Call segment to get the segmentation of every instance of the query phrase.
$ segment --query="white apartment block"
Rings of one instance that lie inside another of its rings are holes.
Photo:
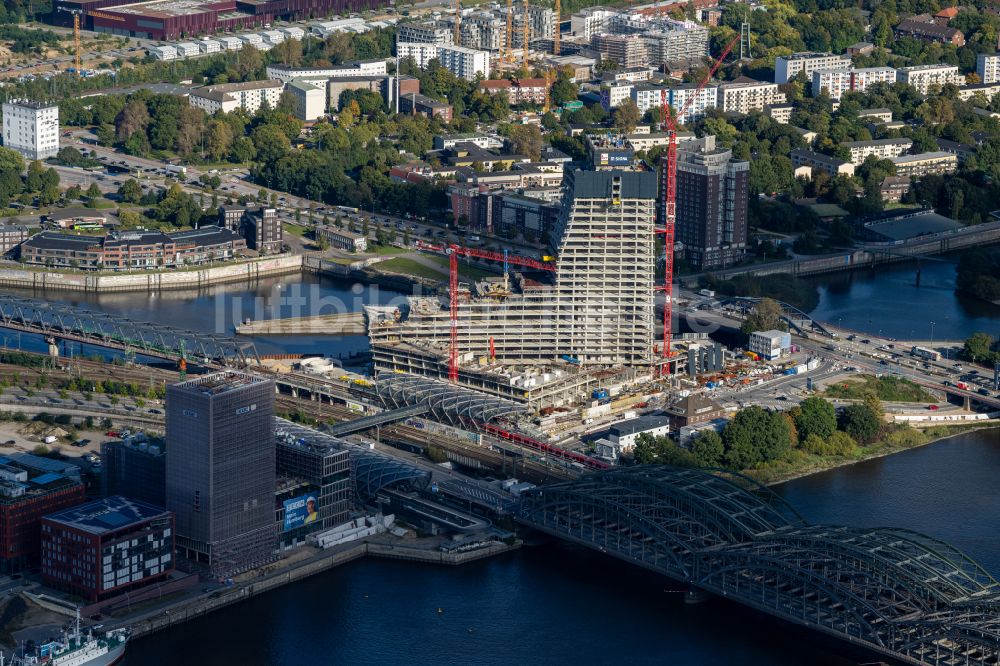
[[[190,104],[204,110],[210,115],[220,110],[227,113],[240,108],[253,115],[265,104],[271,108],[275,108],[280,100],[284,85],[281,80],[266,80],[240,83],[224,84],[208,86],[192,90],[188,98]]]
[[[966,85],[965,76],[960,73],[957,66],[931,64],[907,67],[897,68],[897,82],[909,84],[922,94],[926,95],[933,89],[939,89],[945,85],[950,84],[957,86]]]
[[[788,103],[770,105],[765,109],[766,113],[776,122],[780,124],[790,124],[792,113],[795,105]]]
[[[191,57],[199,55],[200,51],[198,44],[191,42],[183,42],[173,45],[177,52],[178,57]]]
[[[766,106],[777,104],[784,104],[787,100],[786,96],[778,88],[778,84],[756,81],[742,77],[734,82],[723,84],[718,87],[718,97],[717,106],[726,112],[747,114],[753,111],[763,111]]]
[[[175,46],[162,45],[164,46],[152,46],[147,49],[149,54],[158,60],[165,61],[177,59],[178,55]]]
[[[439,45],[453,45],[453,29],[450,25],[439,22],[431,23],[403,23],[398,25],[397,42],[420,43],[427,43]]]
[[[305,31],[301,28],[295,26],[279,27],[279,31],[283,33],[286,37],[286,39],[291,39],[301,41],[305,35]]]
[[[4,102],[2,107],[3,119],[3,143],[5,147],[17,151],[29,160],[43,160],[56,155],[59,149],[59,112],[58,105],[23,100],[19,101]]]
[[[718,87],[713,85],[706,86],[699,91],[696,85],[689,85],[671,88],[663,86],[645,85],[639,85],[633,89],[632,98],[642,114],[652,108],[660,108],[665,97],[667,102],[678,116],[678,122],[683,123],[696,120],[704,115],[707,109],[716,108],[718,97]],[[685,113],[681,113],[689,98],[693,98]]]
[[[243,49],[244,43],[240,38],[232,36],[224,36],[216,38],[225,50],[236,51]]]
[[[600,7],[589,7],[581,10],[571,15],[570,22],[572,35],[589,41],[591,37],[598,33],[603,31],[610,22],[612,18],[618,15],[618,12]]]
[[[529,5],[527,16],[529,46],[532,40],[551,38],[554,33],[556,23],[553,9],[536,5]],[[513,48],[523,48],[523,41],[525,17],[523,6],[515,6],[515,10],[512,20],[512,31],[511,40]]]
[[[260,33],[264,40],[273,46],[276,46],[284,42],[286,38],[285,34],[278,30],[267,30]]]
[[[285,89],[291,96],[295,103],[295,116],[300,120],[307,122],[315,121],[324,115],[326,108],[327,92],[322,82],[312,83],[302,80],[296,80],[287,84]]]
[[[959,99],[966,101],[980,95],[985,98],[987,102],[991,101],[998,94],[1000,94],[1000,81],[990,83],[959,87],[958,94]]]
[[[1000,82],[1000,53],[996,54],[981,54],[977,55],[977,64],[976,71],[980,78],[982,84],[988,84]]]
[[[263,38],[259,34],[253,33],[248,33],[246,34],[239,35],[239,39],[246,45],[252,46],[262,51],[265,47]]]
[[[433,43],[411,42],[397,42],[397,56],[401,59],[412,58],[417,67],[421,69],[425,69],[430,61],[438,57],[438,45]]]
[[[852,68],[817,70],[812,73],[812,95],[817,96],[825,89],[832,100],[839,100],[846,92],[864,92],[868,87],[877,83],[892,83],[896,81],[896,69],[889,67],[878,67],[874,68]]]
[[[506,20],[489,13],[477,13],[462,17],[460,25],[461,45],[478,50],[495,51],[504,50],[506,43]]]
[[[223,50],[222,46],[218,41],[211,39],[203,39],[198,42],[199,50],[203,53],[208,54],[213,53],[217,53]]]
[[[618,107],[624,102],[632,97],[632,92],[635,86],[630,83],[622,81],[615,81],[617,82],[603,84],[601,88],[601,102],[604,109],[609,111]]]
[[[913,144],[912,140],[908,138],[889,138],[867,141],[846,142],[839,144],[849,149],[851,156],[851,163],[857,166],[862,164],[868,156],[872,155],[880,159],[890,159],[906,154],[911,148]]]
[[[437,57],[443,67],[457,76],[470,81],[474,80],[478,74],[482,74],[484,78],[489,78],[490,72],[490,57],[488,52],[476,50],[460,46],[437,46]]]
[[[827,69],[840,69],[851,66],[851,60],[848,56],[825,53],[803,52],[775,58],[775,83],[781,84],[787,82],[796,77],[799,72],[803,72],[807,80],[811,80],[813,71]]]
[[[376,59],[378,60],[358,61],[332,67],[318,68],[297,67],[281,64],[270,65],[265,69],[268,79],[280,80],[286,83],[297,79],[326,79],[350,77],[386,76],[388,72],[386,60]]]

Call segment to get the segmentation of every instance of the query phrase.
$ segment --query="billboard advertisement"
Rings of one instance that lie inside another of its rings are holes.
[[[318,517],[318,503],[315,495],[304,495],[283,501],[284,515],[283,531],[288,531],[317,521]]]

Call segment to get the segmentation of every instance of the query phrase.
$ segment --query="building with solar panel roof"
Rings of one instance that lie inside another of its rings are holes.
[[[84,598],[91,602],[107,599],[166,579],[174,569],[174,518],[171,512],[154,505],[120,496],[111,497],[73,507],[43,517],[41,526],[42,574],[45,584]]]

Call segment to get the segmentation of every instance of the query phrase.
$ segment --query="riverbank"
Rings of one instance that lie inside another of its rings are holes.
[[[747,475],[764,485],[771,486],[871,460],[885,457],[908,450],[919,448],[957,436],[983,430],[1000,430],[1000,421],[992,421],[985,424],[946,426],[934,426],[921,430],[911,427],[902,428],[891,433],[887,439],[864,447],[858,447],[852,456],[820,456],[806,453],[800,450],[793,451],[793,460],[774,463],[765,468],[749,471]]]
[[[63,272],[22,268],[0,268],[0,286],[36,290],[60,290],[98,293],[121,292],[142,292],[146,293],[179,289],[203,288],[221,284],[255,281],[267,277],[298,273],[302,272],[302,257],[298,255],[282,255],[204,268],[120,273],[94,273],[75,271]]]
[[[366,557],[383,558],[452,566],[457,566],[517,550],[521,545],[520,541],[509,543],[495,542],[481,548],[459,552],[447,552],[440,549],[440,539],[402,539],[386,535],[380,535],[363,541],[351,543],[323,550],[304,545],[285,561],[264,567],[257,575],[245,574],[239,577],[234,585],[179,600],[174,603],[116,619],[115,623],[105,622],[108,629],[124,626],[130,627],[134,638],[149,635],[206,615],[235,604],[249,600],[285,586],[331,570],[347,563]],[[313,555],[300,555],[307,550],[316,551]]]

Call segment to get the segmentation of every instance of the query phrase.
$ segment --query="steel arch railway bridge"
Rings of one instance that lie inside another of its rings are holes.
[[[793,509],[768,490],[743,477],[657,466],[644,466],[603,471],[572,481],[536,488],[523,494],[517,519],[530,527],[589,547],[780,618],[825,633],[905,663],[944,666],[995,666],[1000,663],[1000,584],[972,560],[949,545],[917,533],[895,529],[865,529],[807,524]]]
[[[0,295],[0,327],[60,339],[175,361],[185,358],[207,367],[246,366],[260,363],[253,343],[244,342],[230,336],[194,332],[166,325],[139,321],[125,317],[54,302]]]

